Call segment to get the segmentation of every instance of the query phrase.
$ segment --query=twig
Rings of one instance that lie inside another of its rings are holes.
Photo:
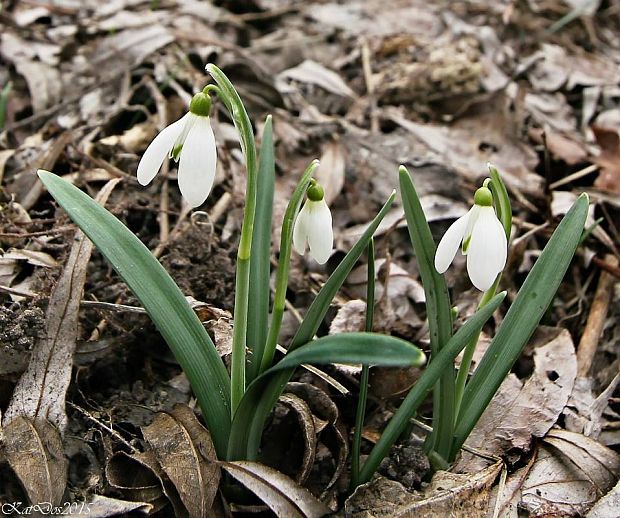
[[[580,170],[557,181],[550,184],[548,189],[553,190],[561,186],[572,182],[598,170],[599,166],[595,164],[593,164]]]
[[[615,282],[613,275],[604,270],[601,273],[593,301],[590,310],[584,331],[578,346],[577,355],[578,376],[583,377],[588,376],[597,348],[598,344],[608,312],[611,297],[611,293]],[[605,258],[605,262],[615,267],[618,267],[618,261],[614,256],[608,255]]]

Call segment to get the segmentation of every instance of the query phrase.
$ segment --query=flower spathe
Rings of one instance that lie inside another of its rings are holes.
[[[195,95],[190,106],[190,111],[180,119],[168,126],[160,132],[147,148],[138,165],[137,178],[141,185],[146,185],[152,181],[159,171],[166,158],[173,158],[179,163],[178,170],[178,184],[182,195],[192,207],[198,207],[206,200],[212,188],[215,177],[217,157],[215,138],[210,124],[209,113],[211,103],[208,95],[202,92]]]
[[[505,267],[507,256],[507,240],[505,230],[498,218],[492,205],[492,196],[489,188],[481,187],[476,193],[474,206],[465,215],[458,219],[450,226],[438,245],[435,257],[435,268],[440,273],[444,273],[452,262],[460,245],[463,254],[467,256],[467,271],[471,281],[475,287],[481,291],[487,291],[493,284],[497,276]]]
[[[333,244],[332,216],[324,197],[323,188],[313,180],[307,192],[307,198],[296,219],[293,232],[293,246],[298,253],[302,255],[309,249],[312,257],[320,264],[325,264],[331,255]]]

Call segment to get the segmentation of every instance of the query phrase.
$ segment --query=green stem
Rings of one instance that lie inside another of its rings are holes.
[[[364,419],[366,410],[369,379],[369,365],[363,365],[360,380],[360,385],[355,425],[355,430],[352,443],[351,464],[351,484],[350,488],[352,492],[359,484],[360,461],[361,439]],[[368,248],[367,300],[365,328],[368,333],[372,331],[374,315],[375,279],[375,269],[374,265],[375,261],[374,238],[371,238]]]
[[[209,64],[206,68],[216,82],[219,88],[219,92],[215,90],[226,106],[240,135],[242,149],[246,161],[247,183],[244,215],[237,258],[236,286],[233,331],[233,338],[231,368],[231,412],[233,417],[245,391],[245,382],[247,327],[247,319],[249,292],[251,247],[256,205],[257,177],[257,169],[256,150],[253,131],[249,117],[241,99],[232,84],[221,70],[213,64]]]
[[[454,419],[456,420],[459,412],[465,387],[476,346],[479,340],[480,332],[474,336],[466,346],[463,353],[463,357],[457,374],[455,390],[455,396]],[[490,289],[484,293],[478,305],[478,309],[484,307],[495,295],[502,274],[499,274]]]
[[[287,206],[282,226],[279,258],[276,279],[276,285],[271,322],[263,355],[260,361],[259,375],[272,366],[285,306],[288,283],[288,277],[292,247],[293,232],[295,220],[302,200],[310,183],[311,178],[319,164],[319,160],[314,160],[306,169],[295,189]]]

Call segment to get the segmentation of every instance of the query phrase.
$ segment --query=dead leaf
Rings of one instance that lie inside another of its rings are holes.
[[[2,421],[3,426],[7,426],[11,421],[19,416],[48,419],[63,432],[67,423],[67,416],[65,410],[65,396],[71,379],[72,359],[78,335],[78,312],[88,263],[93,245],[82,232],[78,231],[65,267],[51,295],[46,316],[46,336],[36,343],[27,369],[21,377],[14,391],[10,402]],[[120,180],[116,179],[106,184],[97,197],[97,201],[104,203]]]
[[[192,517],[201,517],[209,514],[218,489],[220,475],[218,466],[214,463],[216,456],[209,432],[199,423],[193,411],[184,405],[176,405],[171,413],[157,413],[152,424],[142,429],[144,437],[151,447],[161,467],[176,488],[183,503]]]
[[[444,163],[449,165],[470,181],[480,181],[487,173],[487,162],[493,163],[501,173],[505,182],[529,194],[540,194],[542,186],[542,178],[533,172],[539,161],[535,151],[510,133],[511,123],[505,97],[499,96],[494,102],[488,102],[478,106],[476,112],[470,116],[461,118],[450,126],[431,124],[423,124],[411,121],[405,117],[396,109],[390,108],[386,109],[386,115],[395,123],[407,130],[431,150],[439,155]]]
[[[291,79],[298,82],[312,84],[320,87],[336,95],[347,97],[355,98],[356,95],[337,73],[314,61],[310,60],[305,60],[299,66],[282,71],[278,76],[279,80],[286,79]],[[287,90],[284,87],[282,91]]]
[[[620,194],[620,137],[618,130],[605,128],[600,126],[594,125],[592,127],[597,143],[601,149],[601,154],[592,159],[601,169],[598,177],[594,183],[595,187]]]
[[[587,518],[616,518],[618,511],[620,508],[620,481],[610,492],[598,501],[585,517]]]
[[[330,2],[323,4],[310,4],[307,9],[307,14],[322,24],[343,30],[350,34],[362,36],[385,36],[393,34],[408,33],[415,27],[416,38],[429,41],[438,36],[442,29],[441,20],[430,4],[413,5],[408,3],[392,5],[389,9],[385,9],[385,4],[379,0],[356,0],[343,3]]]
[[[24,487],[31,503],[36,504],[46,502],[50,502],[55,505],[61,504],[66,485],[68,463],[63,450],[62,440],[58,429],[46,420],[40,418],[32,420],[22,416],[17,416],[2,428],[4,448],[7,460]]]
[[[354,494],[345,502],[345,517],[350,518],[365,518],[389,516],[396,518],[414,517],[419,518],[436,518],[441,517],[462,518],[485,518],[492,486],[503,466],[503,462],[498,462],[474,474],[459,474],[443,471],[436,472],[429,486],[422,492],[409,493],[399,483],[386,481],[382,477],[378,477],[369,483],[358,487]],[[387,491],[381,486],[387,483],[391,490]]]
[[[343,145],[337,140],[333,140],[323,145],[320,161],[320,165],[316,174],[316,179],[324,189],[326,202],[329,206],[338,197],[344,185],[346,164],[346,159]]]
[[[500,456],[509,451],[528,450],[532,437],[543,437],[555,423],[565,406],[572,391],[577,371],[576,359],[573,343],[569,331],[549,329],[557,335],[534,351],[534,373],[524,384],[513,373],[508,376],[487,408],[466,442],[469,447],[482,450],[492,455]],[[484,460],[477,456],[464,452],[455,469],[462,471],[471,472],[486,464]]]
[[[607,419],[604,416],[605,410],[608,408],[609,402],[616,388],[620,382],[620,374],[618,374],[606,388],[596,397],[594,397],[593,386],[595,382],[593,378],[586,378],[578,377],[576,381],[568,403],[564,410],[565,424],[565,428],[569,431],[581,433],[586,436],[598,440],[603,430],[608,423]]]
[[[113,454],[108,461],[105,468],[105,475],[108,482],[113,488],[132,501],[145,502],[152,505],[159,510],[167,503],[163,487],[163,483],[160,473],[161,469],[153,452],[138,453],[131,455],[121,451]]]
[[[330,513],[329,509],[306,489],[296,484],[292,479],[269,467],[256,462],[242,461],[234,462],[219,462],[220,466],[262,500],[278,516],[290,518],[318,518]]]
[[[334,471],[327,485],[321,488],[323,496],[334,486],[344,471],[348,454],[348,435],[343,423],[337,406],[325,391],[308,383],[290,382],[286,385],[286,391],[297,396],[307,403],[314,416],[330,426],[316,427],[319,434],[318,442],[326,446],[332,455],[335,466]]]
[[[310,474],[315,458],[317,443],[317,431],[315,427],[315,419],[310,409],[304,400],[290,393],[286,393],[279,397],[279,402],[288,407],[296,413],[300,427],[304,443],[304,451],[301,465],[295,479],[298,484],[303,484],[307,479]]]
[[[530,517],[544,518],[550,516],[572,516],[584,514],[600,496],[608,491],[616,482],[620,468],[620,456],[612,450],[584,436],[563,430],[554,429],[545,437],[545,442],[551,441],[553,446],[540,446],[527,466],[510,475],[496,505],[502,518],[516,518],[526,511]],[[491,507],[487,516],[491,516]]]
[[[153,510],[153,505],[145,502],[139,502],[127,501],[100,495],[93,495],[92,499],[84,504],[84,514],[92,518],[105,518],[117,516],[135,511],[147,515]]]
[[[54,268],[59,266],[57,261],[49,254],[44,252],[33,250],[11,248],[0,257],[0,260],[19,260],[24,261],[35,266],[50,268]]]

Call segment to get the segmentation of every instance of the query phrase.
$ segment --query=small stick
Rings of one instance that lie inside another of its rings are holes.
[[[578,346],[577,355],[578,377],[584,377],[588,376],[608,312],[610,302],[611,294],[615,280],[613,275],[604,270],[601,273],[593,301],[583,334]],[[618,260],[612,255],[605,256],[605,262],[615,267],[618,265]]]

